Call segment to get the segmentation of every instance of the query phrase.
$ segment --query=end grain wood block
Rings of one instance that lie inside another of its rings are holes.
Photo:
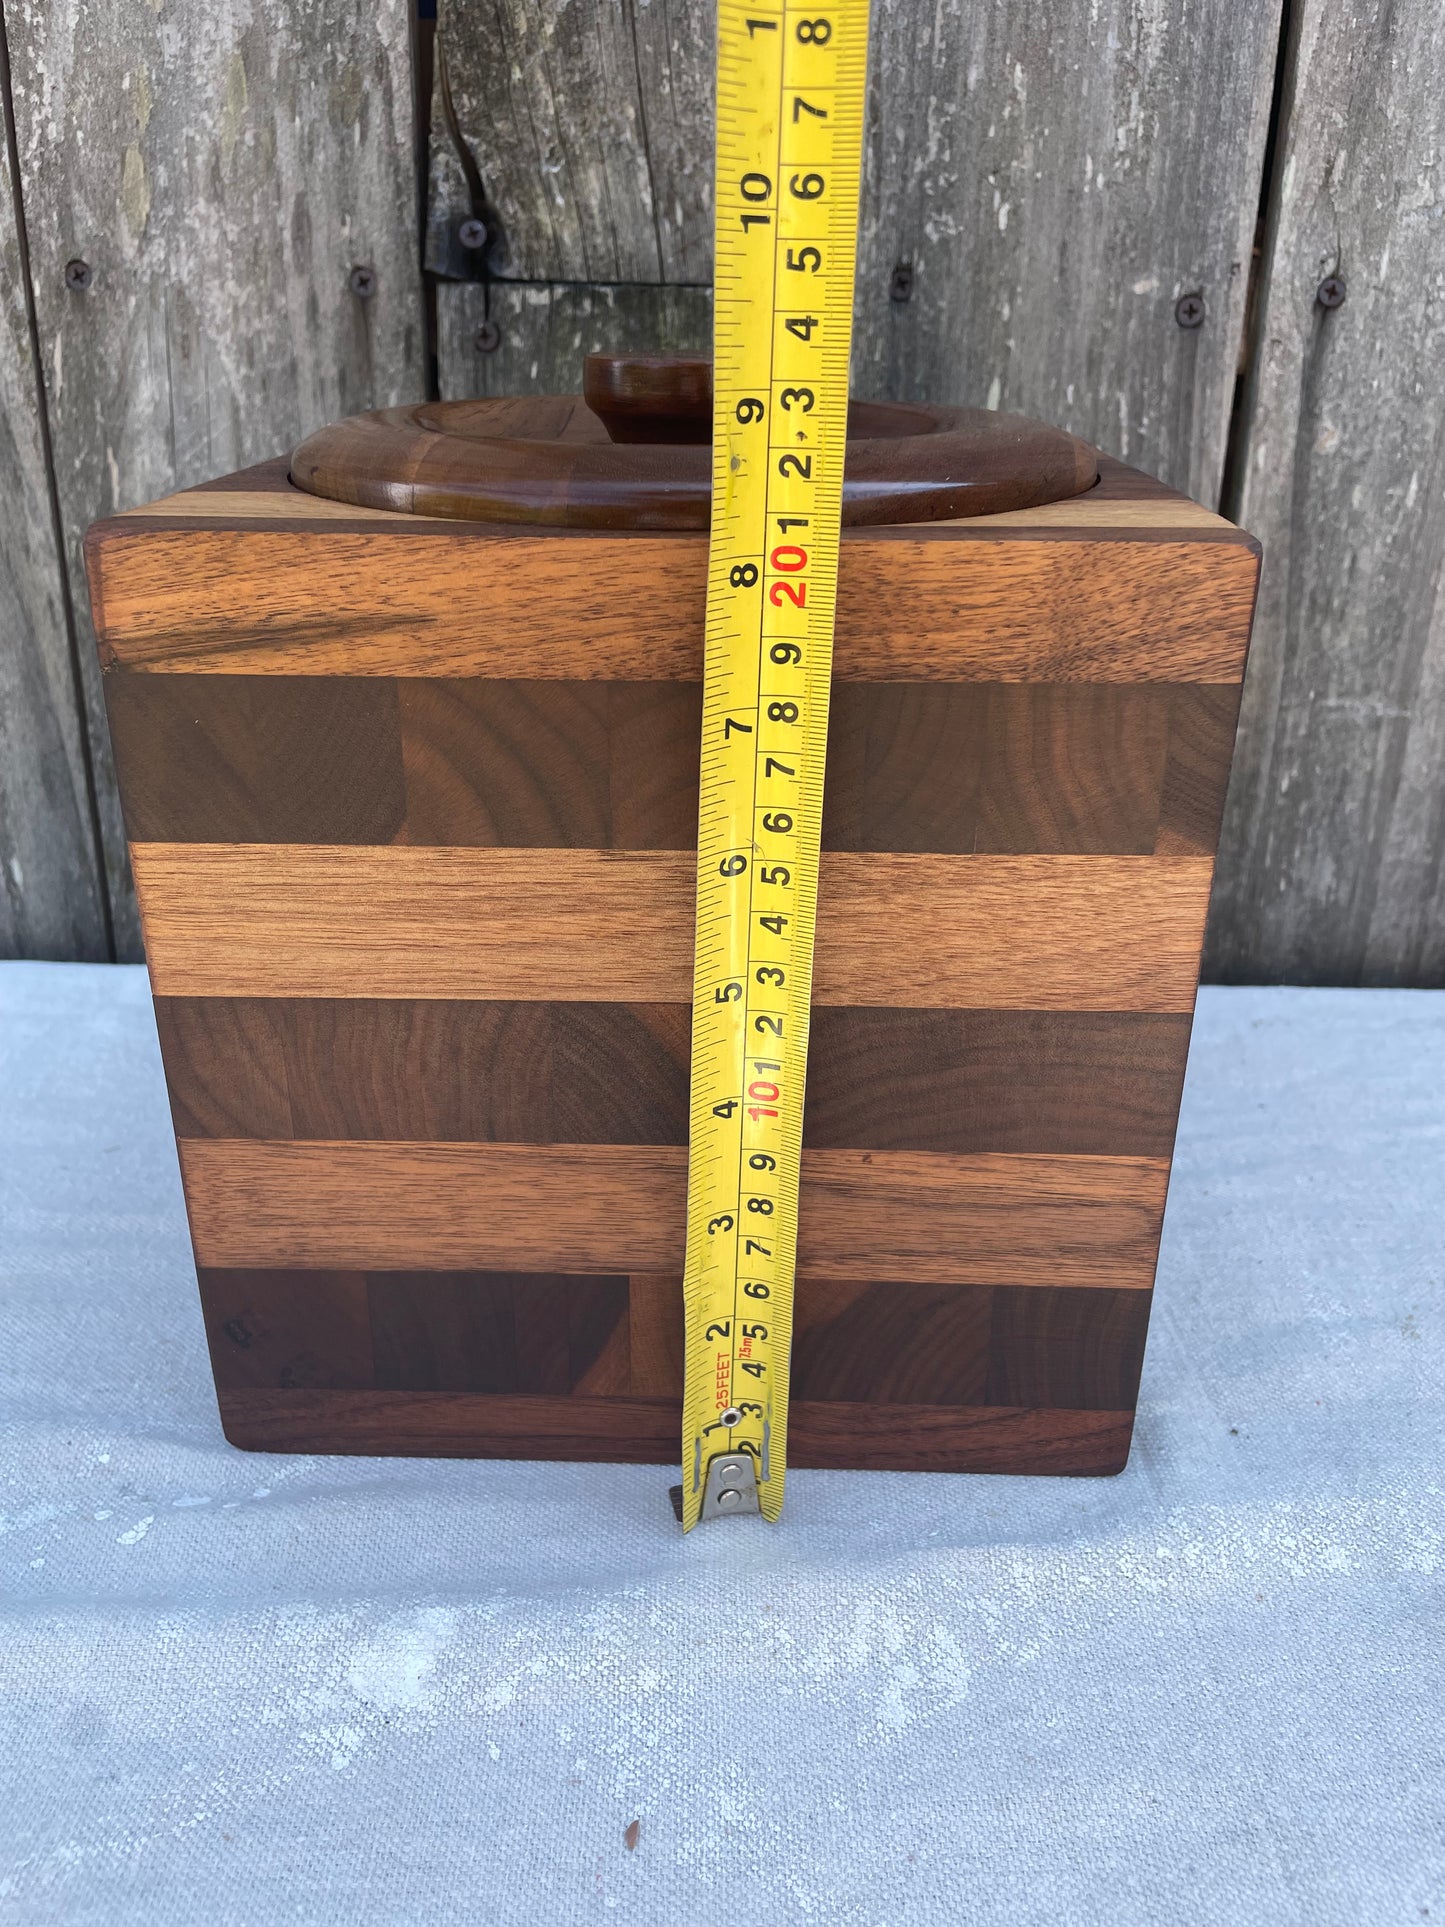
[[[486,1272],[302,1271],[202,1268],[202,1295],[218,1384],[225,1390],[347,1389],[568,1396],[681,1397],[683,1365],[681,1278],[641,1274],[585,1275]],[[802,1400],[1117,1411],[1131,1403],[1137,1387],[1149,1306],[1147,1292],[920,1285],[804,1277],[797,1293],[791,1391]]]
[[[688,1132],[691,1009],[686,1005],[555,1003],[450,1000],[157,998],[156,1009],[178,1137],[686,1145]],[[1187,1015],[821,1006],[813,1014],[804,1131],[808,1148],[1170,1156],[1189,1035]]]
[[[698,683],[417,677],[170,676],[112,672],[106,687],[133,842],[686,850],[696,848],[701,691]],[[1209,855],[1218,832],[1217,768],[1228,759],[1239,693],[1233,685],[839,682],[830,719],[823,844],[830,850],[962,854]]]
[[[97,526],[88,547],[109,707],[219,1393],[228,1437],[256,1449],[675,1459],[681,1362],[680,1288],[705,541],[426,522],[298,495],[276,463]],[[844,541],[808,1109],[790,1452],[795,1464],[1100,1473],[1126,1459],[1257,568],[1250,539],[1160,486],[1106,462],[1100,487],[1071,501],[966,523],[850,532]]]
[[[666,1463],[674,1457],[682,1370],[681,1291],[678,1277],[203,1269],[201,1289],[222,1411],[235,1442],[306,1447],[307,1438],[328,1438],[330,1449],[456,1451],[470,1424],[489,1452],[574,1457],[586,1440],[595,1453]],[[878,1463],[914,1463],[922,1446],[937,1469],[1036,1469],[1039,1453],[1064,1470],[1114,1470],[1123,1459],[1143,1351],[1149,1294],[910,1285],[805,1279],[799,1285],[792,1374],[794,1424],[802,1413],[800,1464],[847,1463],[849,1428],[861,1428]],[[376,1445],[387,1425],[400,1428],[384,1449]]]

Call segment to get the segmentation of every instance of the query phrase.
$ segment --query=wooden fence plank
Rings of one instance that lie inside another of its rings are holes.
[[[0,471],[5,483],[0,528],[0,956],[105,960],[110,953],[65,604],[63,571],[55,535],[40,412],[41,392],[30,332],[18,198],[7,141],[0,140]],[[6,81],[0,39],[0,84]]]
[[[1027,0],[946,9],[910,3],[874,7],[873,88],[860,239],[861,335],[854,368],[860,392],[978,402],[1051,419],[1212,506],[1218,499],[1242,326],[1278,37],[1279,0],[1097,0],[1087,6],[1041,7]],[[1202,293],[1206,317],[1199,328],[1180,328],[1174,304],[1185,293]],[[889,301],[890,278],[898,265],[913,269],[908,301]]]
[[[477,283],[455,283],[438,289],[438,357],[440,386],[443,397],[574,391],[580,387],[583,357],[589,352],[643,348],[656,352],[712,352],[711,291],[703,288],[634,283],[599,286],[563,283],[516,284],[497,282],[488,291]],[[478,347],[479,331],[487,320],[494,325],[496,347]]]
[[[1445,982],[1445,301],[1445,49],[1437,0],[1405,0],[1382,10],[1304,0],[1297,10],[1288,76],[1277,201],[1271,214],[1258,363],[1242,453],[1239,513],[1265,545],[1261,601],[1219,873],[1210,969],[1227,980],[1434,984]],[[1343,306],[1322,306],[1316,290],[1332,274],[1347,284]]]
[[[1234,386],[1278,35],[1279,0],[1098,0],[1089,8],[1041,9],[1025,0],[958,9],[894,0],[875,7],[854,372],[858,393],[998,405],[1055,420],[1210,503],[1217,499]],[[506,239],[492,265],[516,281],[706,282],[710,276],[713,10],[604,0],[584,9],[562,0],[442,0],[437,38],[450,88],[434,99],[430,262],[445,273],[470,272],[456,241],[458,222],[475,208],[462,153],[476,171]],[[549,309],[512,310],[515,366],[549,371]],[[443,393],[491,392],[471,353],[443,361]],[[1184,330],[1174,318],[1177,297],[1203,292],[1204,325]],[[443,286],[440,307],[473,313],[470,296]]]
[[[436,79],[433,104],[428,264],[443,273],[458,271],[457,223],[474,209],[465,172],[475,165],[502,223],[491,259],[508,278],[527,282],[711,283],[715,8],[687,0],[638,5],[635,0],[602,0],[578,6],[569,0],[443,0],[438,12]]]
[[[124,956],[140,952],[89,628],[79,538],[91,519],[285,450],[326,419],[424,393],[424,350],[416,240],[409,13],[405,0],[296,0],[263,9],[251,0],[222,0],[181,17],[136,0],[7,0],[21,174],[69,569],[87,685],[88,727],[99,781],[118,948]],[[92,273],[83,291],[66,285],[66,262],[85,260]]]

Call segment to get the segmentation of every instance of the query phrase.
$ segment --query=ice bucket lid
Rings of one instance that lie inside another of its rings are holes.
[[[345,503],[435,517],[615,530],[705,531],[710,520],[712,363],[693,357],[591,355],[586,362],[584,394],[426,403],[358,415],[329,426],[303,441],[292,456],[291,479],[307,491]],[[1060,429],[1017,415],[929,404],[856,401],[850,404],[842,522],[855,526],[943,520],[1032,507],[1080,494],[1098,480],[1095,450]]]

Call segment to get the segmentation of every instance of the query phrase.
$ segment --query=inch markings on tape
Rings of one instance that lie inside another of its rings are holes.
[[[802,1126],[842,494],[869,13],[868,0],[802,5],[722,0],[719,19],[713,466],[702,743],[685,1300],[686,1354],[683,1439],[683,1528],[732,1508],[778,1518],[783,1499]]]

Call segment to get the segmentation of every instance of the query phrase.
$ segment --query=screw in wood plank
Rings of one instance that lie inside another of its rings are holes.
[[[1176,322],[1182,329],[1193,330],[1201,326],[1205,318],[1205,305],[1203,297],[1199,292],[1191,292],[1183,295],[1176,302],[1174,311]]]
[[[1346,298],[1347,290],[1346,282],[1341,276],[1333,274],[1326,277],[1320,282],[1316,291],[1316,299],[1319,305],[1328,310],[1337,308],[1343,304]]]
[[[79,258],[74,258],[67,262],[64,271],[65,284],[71,291],[82,292],[88,288],[92,280],[92,269],[87,262]]]
[[[474,344],[477,351],[481,353],[490,353],[497,350],[501,341],[501,331],[499,325],[494,321],[489,320],[479,325],[475,333]]]
[[[889,292],[889,299],[896,303],[905,303],[909,301],[913,290],[914,270],[911,264],[899,262],[893,269],[890,277]]]
[[[463,248],[475,251],[485,247],[488,240],[488,229],[484,221],[474,217],[462,221],[458,229],[458,240]]]
[[[351,271],[349,278],[350,291],[360,300],[370,300],[375,293],[376,279],[374,271],[371,267],[364,265],[356,265]]]

